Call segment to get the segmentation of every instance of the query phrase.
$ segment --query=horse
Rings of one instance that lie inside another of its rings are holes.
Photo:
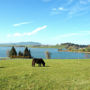
[[[41,63],[43,66],[44,67],[45,67],[45,63],[43,59],[41,58],[33,58],[32,62],[32,66],[35,67],[35,63],[39,64],[37,65],[41,67]]]

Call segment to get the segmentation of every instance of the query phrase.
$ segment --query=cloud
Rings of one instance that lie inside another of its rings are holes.
[[[55,8],[52,8],[51,13],[51,15],[54,15],[59,14],[64,11],[65,11],[67,10],[63,7],[59,7]]]
[[[68,15],[71,16],[77,16],[80,15],[78,16],[82,15],[80,16],[84,15],[90,11],[89,8],[90,10],[90,2],[87,0],[79,0],[71,6],[68,10]]]
[[[87,1],[90,2],[90,0]]]
[[[68,0],[67,5],[68,5],[72,4],[74,0]]]
[[[50,14],[53,15],[57,15],[62,13],[63,12],[67,12],[68,11],[68,7],[67,7],[68,5],[69,7],[70,3],[71,5],[74,0],[64,0],[64,3],[62,3],[62,0],[58,0],[59,3],[61,3],[61,5],[56,7],[52,8]]]
[[[78,37],[90,35],[90,31],[79,31],[81,32],[73,33],[68,33],[64,34],[54,37],[54,40],[59,40],[61,38],[67,38],[76,37],[80,36]]]
[[[52,11],[56,11],[58,9],[56,8],[52,8]]]
[[[41,0],[44,2],[50,2],[52,0]]]
[[[30,22],[21,22],[23,23],[13,24],[14,27],[22,26],[21,25],[32,23]]]
[[[88,3],[84,0],[80,0],[80,4],[86,4]]]
[[[90,3],[90,0],[80,0],[80,4],[86,4]]]
[[[50,14],[52,15],[56,15],[63,14],[63,12],[66,16],[67,14],[67,17],[80,16],[87,14],[89,11],[90,13],[90,0],[65,0],[63,4],[62,3],[60,7],[58,7],[52,8]],[[61,0],[58,2],[63,2]]]
[[[64,11],[65,10],[64,7],[58,7],[56,8],[52,8],[52,11]]]
[[[70,11],[69,9],[68,15],[71,16],[81,16],[87,14],[89,11],[90,6],[89,8],[89,6],[85,7],[75,6],[77,7],[73,7]]]
[[[27,32],[23,33],[15,33],[11,35],[12,34],[8,34],[7,37],[18,37],[25,36],[29,36],[33,35],[38,32],[45,29],[46,27],[47,29],[47,25],[44,25],[44,26],[37,28],[31,32],[25,33]]]
[[[58,10],[63,11],[65,9],[63,7],[59,7]]]
[[[13,36],[16,37],[21,36],[23,35],[19,33],[15,33]]]
[[[8,34],[7,37],[11,37],[11,34]]]

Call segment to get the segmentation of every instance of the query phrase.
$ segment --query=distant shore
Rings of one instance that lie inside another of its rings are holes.
[[[57,50],[60,52],[74,52],[81,53],[85,53],[90,54],[90,52],[88,52],[76,51],[64,50]]]
[[[51,46],[45,45],[47,46],[44,45],[38,46],[26,45],[0,45],[0,47],[13,47],[11,46],[18,47],[22,47],[35,48],[54,48],[58,49],[59,48],[63,48],[61,46],[57,46],[49,45]]]

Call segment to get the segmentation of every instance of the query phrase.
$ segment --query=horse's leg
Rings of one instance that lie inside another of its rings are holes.
[[[32,62],[32,66],[35,67],[35,62]]]
[[[39,67],[41,67],[41,64],[38,64]]]
[[[45,67],[45,64],[43,64],[43,67]]]

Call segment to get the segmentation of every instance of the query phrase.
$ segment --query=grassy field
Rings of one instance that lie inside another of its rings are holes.
[[[35,66],[37,67],[33,67],[32,68],[31,63],[32,60],[25,59],[27,60],[15,59],[17,60],[0,60],[0,90],[90,90],[90,59],[86,60],[54,60],[46,60],[46,67],[38,67],[38,65]]]

